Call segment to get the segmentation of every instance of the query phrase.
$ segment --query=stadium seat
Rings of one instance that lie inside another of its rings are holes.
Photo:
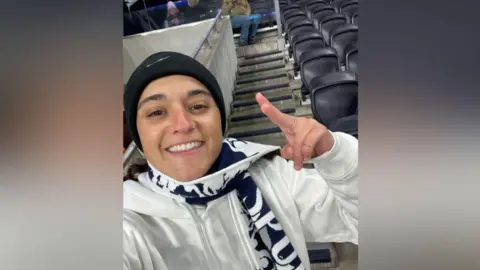
[[[358,26],[358,22],[359,16],[358,18],[358,13],[354,13],[351,18],[351,22],[356,25]]]
[[[358,82],[354,73],[344,71],[342,72],[338,72],[330,73],[324,76],[315,78],[311,83],[312,89],[311,97],[312,111],[314,118],[320,123],[324,125],[328,128],[340,118],[354,115],[357,110],[358,104]]]
[[[292,44],[292,40],[298,35],[300,35],[311,32],[315,32],[315,29],[312,22],[310,20],[306,19],[304,20],[296,21],[292,24],[287,33],[288,35],[288,40],[290,44]]]
[[[328,128],[330,131],[335,132],[343,132],[351,135],[357,138],[358,140],[358,116],[359,115],[356,114],[347,116],[334,120],[333,122]]]
[[[324,47],[325,43],[322,37],[319,33],[315,32],[311,32],[305,34],[296,36],[292,41],[293,53],[294,58],[296,65],[297,63],[295,70],[298,71],[300,64],[299,60],[302,54],[310,51],[314,51]]]
[[[336,13],[338,14],[332,14],[325,17],[315,25],[317,30],[319,30],[323,36],[324,40],[327,41],[327,44],[330,45],[330,34],[331,30],[341,25],[347,24],[348,20],[345,14],[340,14]]]
[[[345,0],[347,1],[342,1],[338,6],[338,11],[345,14],[350,18],[358,9],[358,0]]]
[[[345,24],[337,27],[330,31],[330,37],[330,43],[329,41],[330,46],[336,49],[338,55],[341,63],[345,63],[345,54],[346,54],[345,50],[347,46],[356,42],[358,38],[358,26],[351,24]]]
[[[299,6],[303,9],[301,10],[304,10],[306,5],[311,1],[309,0],[292,0],[292,4],[294,4]]]
[[[340,8],[340,4],[341,5],[345,2],[350,0],[333,0],[329,3],[331,3],[331,5],[335,7],[337,13],[338,11],[339,13]]]
[[[348,46],[345,50],[346,54],[345,55],[345,62],[346,70],[356,73],[358,77],[358,50],[357,43],[353,43]]]
[[[328,15],[335,14],[335,12],[336,12],[334,7],[330,5],[326,5],[322,6],[314,7],[311,12],[311,17],[310,17],[314,22],[314,23],[317,28],[318,29],[317,25],[322,19]]]
[[[295,5],[291,5],[286,7],[281,11],[281,20],[283,25],[285,21],[285,17],[288,16],[289,13],[296,12],[296,11],[303,12],[301,8],[299,6]]]
[[[284,22],[285,28],[284,28],[286,32],[287,33],[288,33],[292,24],[297,21],[305,20],[309,19],[308,18],[304,12],[300,11],[295,11],[297,12],[292,12],[288,14],[285,18],[285,24]]]
[[[312,18],[312,12],[315,8],[320,7],[327,5],[327,2],[323,0],[312,0],[314,1],[310,1],[305,7],[305,11],[307,15],[311,20]]]
[[[335,50],[329,47],[319,49],[306,52],[301,55],[299,61],[301,78],[303,87],[306,91],[306,93],[310,93],[312,89],[311,83],[314,78],[321,77],[329,73],[336,72],[340,70],[339,60]]]

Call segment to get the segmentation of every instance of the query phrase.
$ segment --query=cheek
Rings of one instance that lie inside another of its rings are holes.
[[[154,148],[158,148],[157,147],[153,145],[157,145],[161,142],[162,134],[162,127],[158,125],[155,125],[142,122],[137,125],[138,132],[143,146],[144,150],[150,146],[154,146]]]
[[[221,119],[220,115],[217,111],[216,113],[212,113],[209,117],[203,120],[203,125],[206,129],[206,132],[211,136],[216,136],[214,137],[222,136],[222,132]]]

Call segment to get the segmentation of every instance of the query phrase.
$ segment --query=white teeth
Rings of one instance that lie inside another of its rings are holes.
[[[189,143],[177,145],[170,147],[167,150],[171,152],[179,152],[191,150],[197,148],[201,145],[201,142],[189,142]]]

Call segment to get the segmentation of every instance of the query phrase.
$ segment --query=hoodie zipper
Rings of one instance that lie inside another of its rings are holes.
[[[209,269],[220,269],[219,265],[214,254],[211,243],[207,235],[203,221],[192,206],[188,205],[187,204],[187,208],[193,218],[195,222],[195,224],[200,235],[202,242],[202,244],[207,254],[207,258],[206,262],[207,264]],[[210,262],[213,262],[213,268]]]

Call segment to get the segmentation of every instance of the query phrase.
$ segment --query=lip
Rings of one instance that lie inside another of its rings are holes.
[[[201,140],[188,140],[186,141],[178,142],[170,145],[166,147],[165,146],[165,150],[169,151],[167,149],[174,146],[178,145],[185,144],[193,142],[199,142],[203,144],[205,142]]]
[[[195,154],[200,151],[204,147],[205,143],[204,141],[196,140],[191,140],[183,142],[173,144],[165,149],[165,151],[172,155],[179,156],[191,155]],[[199,147],[190,150],[177,152],[172,152],[168,151],[168,148],[172,147],[172,146],[184,144],[188,143],[192,143],[190,142],[199,142],[201,143]]]

